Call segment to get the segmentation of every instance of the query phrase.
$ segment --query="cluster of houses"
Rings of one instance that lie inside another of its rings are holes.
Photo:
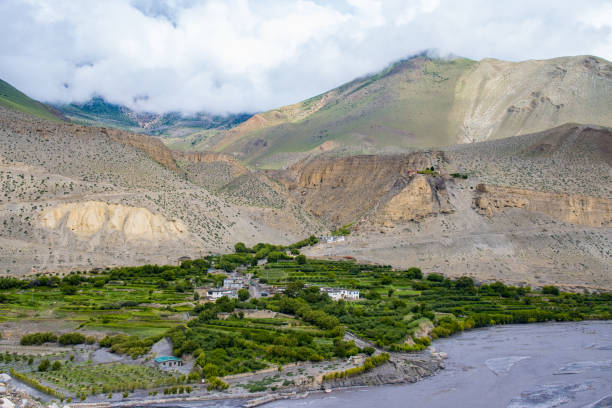
[[[211,288],[206,290],[206,298],[209,300],[216,300],[224,296],[226,296],[231,299],[237,298],[239,290],[244,288],[248,289],[249,285],[249,282],[247,278],[239,274],[233,274],[224,279],[222,288]]]
[[[340,235],[336,236],[332,235],[330,236],[319,236],[318,239],[319,242],[328,243],[344,242],[345,241],[345,237],[344,235]]]

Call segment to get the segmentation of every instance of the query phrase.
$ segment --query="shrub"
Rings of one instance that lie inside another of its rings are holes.
[[[417,267],[411,267],[404,274],[406,278],[411,279],[422,279],[423,275],[421,269]]]
[[[560,294],[560,293],[559,289],[555,286],[551,286],[543,286],[542,289],[542,293],[556,296]]]
[[[65,285],[61,287],[61,292],[65,295],[72,295],[76,294],[77,290],[77,289],[75,286],[71,285]]]
[[[75,332],[73,333],[66,333],[59,336],[58,342],[62,345],[71,345],[82,344],[86,342],[86,338],[83,334]]]
[[[323,381],[326,381],[336,379],[340,379],[352,377],[366,372],[371,370],[385,363],[389,360],[390,356],[388,353],[381,353],[381,354],[367,358],[362,366],[355,367],[339,372],[333,372],[323,375]]]
[[[434,273],[432,273],[427,275],[427,280],[434,282],[443,282],[444,280],[444,276],[440,274]]]
[[[44,332],[40,333],[34,333],[25,335],[21,338],[20,343],[22,345],[41,345],[48,342],[57,342],[58,338],[55,334],[48,332]]]
[[[248,298],[249,300],[250,295],[248,290],[243,288],[238,291],[238,297],[240,301],[246,301]]]
[[[45,359],[41,361],[38,367],[38,371],[43,372],[47,371],[50,367],[50,361],[47,359]]]
[[[206,387],[208,391],[215,390],[222,391],[228,388],[229,388],[229,384],[218,378],[219,377],[208,377],[206,381]]]

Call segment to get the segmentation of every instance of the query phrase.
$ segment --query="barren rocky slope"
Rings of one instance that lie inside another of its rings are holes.
[[[353,152],[384,152],[390,149],[401,150],[487,140],[541,131],[570,122],[576,122],[612,126],[612,63],[590,55],[550,59],[510,62],[488,59],[477,61],[458,59],[448,61],[417,57],[396,63],[379,73],[355,80],[309,100],[258,114],[242,124],[205,141],[200,147],[236,154],[248,162],[273,168],[280,162],[293,162],[321,146],[335,150]]]
[[[426,272],[535,285],[554,283],[574,289],[612,289],[612,129],[598,126],[568,124],[533,134],[408,153],[346,156],[330,145],[283,170],[253,170],[228,155],[206,152],[178,152],[169,150],[155,138],[115,130],[49,122],[0,108],[0,223],[0,273],[25,273],[31,270],[52,271],[130,264],[173,263],[182,255],[196,256],[230,248],[236,241],[286,243],[353,222],[353,232],[344,243],[322,244],[308,250],[310,256],[355,256],[361,260],[394,265],[398,267],[420,266]],[[468,178],[452,177],[452,173],[468,174]]]
[[[437,272],[453,276],[469,275],[479,280],[501,280],[517,284],[543,285],[551,282],[573,289],[612,289],[612,208],[610,150],[612,131],[607,128],[578,125],[568,125],[535,134],[450,148],[437,152],[425,152],[402,156],[367,156],[348,158],[316,158],[292,168],[301,170],[294,178],[301,181],[294,190],[307,206],[314,206],[319,213],[330,215],[337,225],[355,221],[354,231],[343,243],[322,243],[306,252],[312,256],[354,256],[358,259],[400,267],[421,266],[426,273]],[[427,166],[435,164],[440,176],[408,174],[407,169],[411,166]],[[379,167],[368,165],[351,167],[346,164],[356,161],[377,162]],[[456,170],[468,175],[468,179],[450,177]],[[397,169],[396,164],[400,157],[411,165]],[[326,194],[335,198],[324,201]]]
[[[194,162],[193,158],[177,157],[160,142],[150,137],[115,130],[49,122],[16,112],[0,108],[0,182],[2,189],[0,200],[0,272],[23,273],[32,270],[62,270],[113,265],[174,262],[182,255],[198,256],[213,251],[225,250],[238,241],[254,243],[260,241],[291,242],[319,228],[319,224],[305,212],[291,206],[291,200],[286,200],[281,208],[244,202],[236,204],[219,194],[202,180],[203,176],[185,166]]]

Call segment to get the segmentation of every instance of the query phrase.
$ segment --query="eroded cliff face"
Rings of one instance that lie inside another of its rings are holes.
[[[118,233],[127,241],[141,240],[152,241],[171,241],[183,238],[188,234],[187,227],[179,220],[168,220],[162,215],[153,213],[147,209],[116,204],[109,204],[97,201],[88,201],[88,202],[64,204],[43,210],[40,215],[40,225],[49,230],[58,231],[64,229],[70,232],[77,237],[85,240],[99,233],[103,235]]]
[[[435,215],[439,213],[448,213],[453,211],[446,189],[446,182],[443,178],[426,176],[421,174],[411,176],[406,186],[402,188],[400,192],[390,198],[376,213],[375,220],[387,226],[392,226],[397,223],[420,220],[425,217]]]
[[[413,154],[397,155],[363,155],[338,158],[321,156],[309,161],[298,163],[287,170],[283,180],[310,212],[336,224],[343,224],[369,218],[382,222],[409,220],[438,212],[441,208],[449,209],[448,199],[438,197],[444,189],[444,181],[440,178],[436,180],[429,176],[417,175],[416,171],[446,162],[448,158],[441,152],[422,152]]]
[[[177,167],[171,151],[158,139],[146,135],[134,133],[125,132],[115,129],[102,128],[101,132],[107,135],[110,139],[138,149],[144,152],[154,160],[161,164],[168,169],[176,171]]]
[[[476,189],[475,204],[477,208],[485,212],[489,217],[506,208],[520,208],[533,212],[544,213],[557,220],[569,223],[586,225],[594,227],[608,227],[612,225],[612,200],[604,198],[572,194],[542,192],[526,189],[479,184]]]

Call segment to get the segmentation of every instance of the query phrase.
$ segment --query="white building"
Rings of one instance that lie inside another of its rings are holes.
[[[246,280],[243,278],[225,278],[223,282],[223,288],[228,289],[241,289],[245,287],[246,285]]]
[[[345,241],[345,237],[344,235],[332,236],[334,235],[330,236],[322,236],[318,237],[319,242],[332,243],[340,242],[344,242]]]
[[[212,300],[216,300],[224,296],[226,296],[231,299],[232,298],[237,298],[237,294],[236,291],[232,290],[222,289],[210,289],[206,291],[207,299]]]
[[[330,298],[335,301],[342,300],[340,299],[347,300],[359,300],[359,290],[345,289],[328,288],[324,288],[320,291],[327,293]]]

